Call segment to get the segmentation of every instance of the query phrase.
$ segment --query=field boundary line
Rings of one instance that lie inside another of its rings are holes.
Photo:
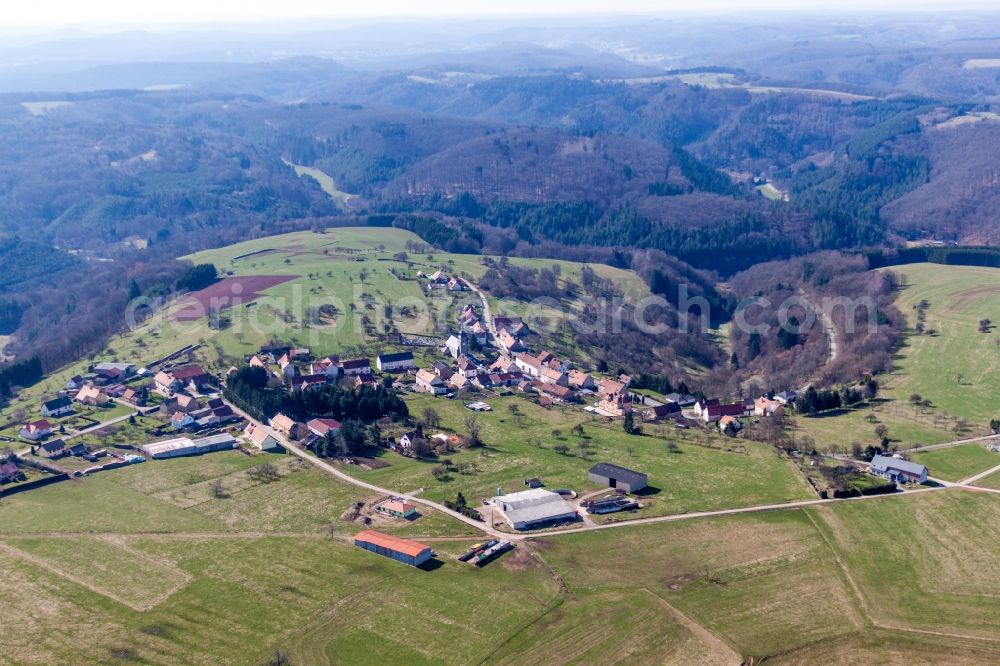
[[[651,596],[663,606],[671,616],[704,642],[709,649],[721,656],[723,652],[727,657],[732,657],[732,663],[738,666],[744,662],[744,658],[730,643],[678,609],[661,596],[648,588],[644,587],[639,589]]]
[[[880,630],[955,638],[965,640],[987,642],[993,644],[1000,644],[1000,638],[993,638],[985,636],[976,636],[965,634],[930,630],[907,627],[881,621],[877,621],[869,609],[866,603],[858,585],[841,559],[839,554],[815,520],[809,511],[805,511],[821,536],[831,549],[835,559],[858,597],[865,614],[871,622],[872,628]]]
[[[804,512],[832,555],[841,573],[846,580],[864,619],[871,629],[879,627],[869,607],[859,586],[854,579],[833,543],[826,533],[820,526],[812,511],[806,509]],[[820,517],[825,526],[829,527],[824,520]]]
[[[151,610],[171,596],[185,587],[193,580],[193,576],[179,569],[174,569],[187,577],[184,581],[172,589],[166,594],[147,604],[138,604],[123,598],[117,594],[101,588],[73,574],[67,572],[40,557],[36,557],[9,544],[4,541],[0,541],[0,549],[26,562],[31,565],[45,570],[84,588],[94,593],[112,600],[136,611],[145,612]]]

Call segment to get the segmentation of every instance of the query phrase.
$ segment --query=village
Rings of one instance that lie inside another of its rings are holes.
[[[661,395],[649,390],[634,390],[631,375],[594,372],[536,346],[540,339],[520,316],[483,316],[488,304],[484,296],[481,305],[466,302],[455,318],[453,330],[442,345],[420,356],[430,361],[419,367],[413,351],[396,349],[368,357],[315,356],[310,349],[274,341],[242,359],[245,365],[214,375],[195,362],[190,346],[143,367],[112,361],[94,363],[86,374],[72,376],[58,395],[41,402],[38,417],[6,426],[11,451],[0,465],[0,479],[5,495],[136,463],[234,450],[253,455],[297,449],[327,456],[333,451],[342,464],[355,464],[343,441],[344,424],[330,413],[316,413],[300,420],[280,412],[256,419],[223,397],[228,382],[244,368],[259,373],[269,390],[302,397],[321,389],[352,390],[359,400],[375,388],[460,402],[471,415],[496,409],[497,402],[517,395],[543,409],[569,409],[606,424],[620,423],[626,433],[639,433],[645,425],[668,426],[678,431],[697,429],[736,439],[746,423],[779,417],[793,408],[798,394],[791,390],[732,401],[679,392]],[[512,492],[499,489],[475,508],[464,503],[449,507],[494,529],[513,533],[595,523],[617,512],[641,512],[649,482],[646,473],[607,462],[595,462],[581,482],[597,488],[581,496],[571,488],[548,489],[537,475],[523,479],[524,490]],[[386,427],[375,444],[405,457],[424,458],[469,444],[475,433],[433,432],[434,424],[413,419]],[[357,536],[356,545],[416,565],[424,563],[433,551],[369,530]],[[925,483],[929,477],[927,468],[896,457],[876,456],[865,470],[896,485]],[[373,516],[408,521],[421,517],[417,505],[403,496],[386,493],[371,504],[363,525],[370,527]],[[476,291],[466,279],[440,272],[419,275],[427,290]],[[513,547],[510,541],[494,540],[481,543],[468,558],[480,567]]]

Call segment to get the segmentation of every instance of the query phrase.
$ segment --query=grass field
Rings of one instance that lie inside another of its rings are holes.
[[[861,592],[867,612],[879,625],[992,639],[1000,635],[1000,580],[996,575],[1000,562],[1000,513],[996,495],[958,490],[947,490],[865,502],[844,502],[812,509]]]
[[[949,481],[956,482],[985,471],[1000,464],[1000,455],[991,452],[984,443],[972,443],[952,447],[910,454],[911,460],[927,466],[932,476]]]
[[[472,503],[494,494],[499,486],[506,491],[524,490],[523,479],[538,475],[549,488],[571,488],[581,493],[600,488],[587,480],[587,470],[596,462],[610,462],[646,472],[652,492],[641,500],[649,505],[637,514],[618,514],[615,519],[772,503],[815,497],[792,464],[779,456],[771,446],[728,439],[718,434],[709,441],[704,433],[686,433],[683,440],[672,427],[646,426],[646,436],[628,436],[618,423],[606,424],[575,407],[544,409],[518,396],[492,399],[493,411],[479,415],[486,450],[463,450],[447,456],[457,465],[468,462],[473,468],[467,473],[454,472],[448,481],[436,481],[431,470],[442,463],[421,461],[386,452],[379,458],[389,466],[367,471],[345,466],[344,471],[381,486],[407,492],[424,487],[423,496],[433,500],[453,499],[459,491]],[[463,433],[465,417],[470,413],[459,401],[412,394],[406,398],[412,414],[419,416],[427,406],[437,411],[445,428]],[[571,448],[567,455],[559,454],[553,447],[561,443]],[[583,423],[584,437],[571,433],[572,427]],[[518,415],[512,415],[508,405],[517,405]],[[713,441],[713,448],[693,444]],[[674,452],[667,448],[670,441],[678,447]],[[578,444],[584,443],[589,447],[582,451]],[[736,446],[737,452],[723,449]]]
[[[865,623],[838,574],[834,558],[807,516],[800,511],[783,512],[655,525],[550,538],[538,546],[544,558],[560,573],[572,594],[605,594],[613,591],[646,590],[656,595],[729,644],[739,655],[765,656],[827,638],[860,630]]]
[[[908,320],[907,337],[897,356],[892,373],[878,377],[881,399],[873,412],[879,422],[871,424],[864,419],[871,410],[848,410],[819,418],[797,419],[797,426],[823,449],[832,446],[848,447],[856,441],[865,445],[875,443],[874,427],[880,423],[888,426],[890,439],[901,448],[940,443],[988,433],[989,420],[1000,416],[1000,336],[994,326],[989,333],[979,333],[979,321],[984,318],[1000,324],[1000,269],[929,264],[911,264],[891,269],[903,277],[904,285],[895,303]],[[917,305],[925,299],[928,303],[925,327],[930,332],[920,335],[915,334]],[[916,409],[908,402],[914,393],[931,402],[931,407]]]
[[[1000,323],[1000,270],[991,268],[948,266],[933,264],[914,264],[896,268],[897,273],[905,275],[906,284],[897,301],[897,306],[908,318],[910,326],[915,326],[916,305],[925,298],[929,303],[925,326],[935,331],[934,335],[909,335],[898,362],[899,381],[892,385],[894,397],[904,401],[914,392],[931,401],[937,408],[950,414],[984,423],[1000,414],[1000,347],[996,342],[998,335],[995,331],[980,333],[978,323],[982,318]]]

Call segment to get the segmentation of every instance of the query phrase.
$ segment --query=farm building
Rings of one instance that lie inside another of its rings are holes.
[[[435,555],[429,546],[412,541],[384,534],[370,530],[365,530],[355,535],[355,545],[366,550],[382,555],[411,566],[419,566],[430,560]]]
[[[417,515],[417,511],[416,506],[400,498],[393,497],[380,502],[373,507],[377,513],[387,516],[397,518],[409,519]]]
[[[188,438],[177,438],[144,445],[140,448],[144,453],[155,459],[162,459],[193,455],[225,450],[232,450],[236,444],[235,438],[228,434],[224,433],[192,440]]]
[[[509,525],[515,530],[525,530],[551,523],[576,520],[577,515],[574,509],[559,494],[543,489],[537,488],[496,497],[492,501],[493,505],[501,511]]]
[[[381,354],[376,357],[376,366],[380,372],[407,372],[415,369],[414,357],[411,351],[402,352],[387,354]]]
[[[73,409],[72,402],[69,398],[65,396],[46,401],[42,404],[41,411],[42,416],[49,417],[60,417],[72,413]]]
[[[637,492],[647,487],[647,475],[609,463],[599,463],[591,467],[588,473],[588,479],[593,482],[613,488],[621,489],[631,493]]]
[[[926,466],[915,463],[898,458],[877,455],[871,460],[870,469],[871,473],[897,483],[923,483],[927,481],[928,473]]]

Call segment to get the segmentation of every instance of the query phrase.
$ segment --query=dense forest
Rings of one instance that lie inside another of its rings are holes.
[[[538,46],[473,48],[364,66],[306,57],[257,63],[131,64],[53,81],[72,92],[0,94],[0,253],[6,269],[0,283],[0,333],[12,336],[5,351],[21,359],[38,358],[45,371],[101,349],[131,297],[164,295],[205,285],[215,276],[174,260],[191,251],[290,230],[354,224],[392,225],[412,230],[433,247],[452,252],[570,259],[636,269],[658,294],[669,294],[683,278],[709,298],[714,319],[727,319],[742,291],[716,288],[721,279],[740,283],[764,262],[792,266],[817,252],[847,251],[850,275],[863,271],[863,259],[894,263],[885,252],[912,240],[974,244],[995,242],[1000,232],[990,216],[1000,179],[992,158],[1000,149],[1000,132],[987,78],[978,71],[929,76],[924,57],[859,60],[854,45],[827,46],[841,64],[827,72],[792,66],[748,43],[746,61],[735,67],[699,61],[669,71],[596,50]],[[720,365],[719,354],[704,337],[679,333],[652,354],[666,371],[690,358],[709,367]],[[634,366],[648,340],[625,330],[619,348],[602,339],[585,341]],[[311,179],[297,176],[290,163],[317,167],[352,197],[348,211]],[[821,343],[808,334],[791,346],[793,374],[807,373]],[[753,359],[737,359],[749,372],[778,354],[766,339]],[[178,87],[139,84],[148,75],[187,82]],[[511,290],[510,275],[488,274],[492,289]],[[782,282],[781,289],[817,289],[801,278]],[[885,289],[857,280],[839,285],[846,289]],[[661,314],[679,331],[684,318],[669,310]],[[881,361],[863,353],[861,364],[880,368]],[[810,60],[799,48],[785,45],[801,63]],[[758,188],[773,185],[770,199]]]

